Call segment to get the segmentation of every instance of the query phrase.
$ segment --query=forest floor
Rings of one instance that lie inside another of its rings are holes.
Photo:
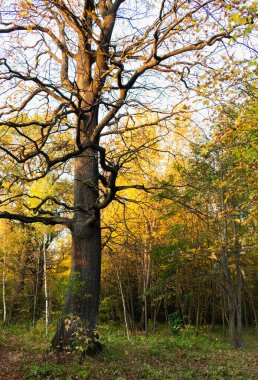
[[[29,329],[25,326],[18,325],[2,328],[0,336],[0,379],[11,380],[107,380],[136,380],[140,379],[155,380],[174,380],[195,379],[200,380],[205,379],[216,380],[231,379],[237,380],[258,379],[258,341],[254,339],[249,330],[245,335],[245,348],[241,350],[232,350],[227,340],[219,333],[207,334],[203,331],[197,336],[192,328],[187,328],[175,337],[162,325],[155,334],[144,335],[139,333],[131,336],[129,342],[125,337],[121,328],[108,325],[101,327],[101,335],[104,346],[103,352],[93,358],[88,356],[82,363],[78,358],[71,355],[59,358],[48,352],[49,342],[44,336],[44,327],[40,324],[34,329]],[[50,334],[55,330],[53,325]]]

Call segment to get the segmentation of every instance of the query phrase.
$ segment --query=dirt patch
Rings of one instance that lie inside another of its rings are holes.
[[[23,357],[22,351],[19,349],[17,336],[13,335],[8,335],[5,341],[0,348],[0,380],[23,380],[24,378],[20,372],[20,368],[22,363]]]

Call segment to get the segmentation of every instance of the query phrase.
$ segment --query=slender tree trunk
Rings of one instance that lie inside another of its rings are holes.
[[[252,309],[254,318],[255,328],[255,336],[257,340],[258,338],[258,317],[255,305],[251,288],[248,280],[246,281],[248,293]]]
[[[243,297],[243,311],[244,317],[245,327],[247,328],[249,327],[248,314],[247,306],[246,297],[247,295],[244,294]]]
[[[130,303],[129,301],[130,307],[130,322],[131,322],[130,324],[131,332],[132,334],[135,329],[135,320],[134,305],[134,301],[133,294],[130,282],[128,285],[129,289],[129,297]]]
[[[185,309],[185,304],[183,299],[182,298],[183,290],[181,289],[180,282],[179,277],[180,279],[180,274],[178,268],[176,270],[176,299],[178,306],[180,310],[181,317],[182,317],[183,324],[184,326],[186,322]],[[190,299],[190,304],[189,309],[191,306],[191,301]],[[190,324],[189,319],[188,317],[188,324]]]
[[[45,303],[45,332],[46,338],[48,335],[49,317],[49,304],[48,297],[47,278],[47,267],[46,248],[46,237],[47,236],[43,235],[43,258],[44,264],[43,268],[44,276],[44,285]]]
[[[200,319],[199,321],[200,317],[200,297],[198,293],[197,306],[196,314],[195,323],[195,335],[198,336],[199,334],[199,325]]]
[[[141,321],[141,330],[145,332],[147,335],[148,329],[148,319],[147,321],[148,315],[147,299],[146,292],[147,288],[146,287],[146,281],[147,280],[143,279],[143,289],[142,304]]]
[[[189,304],[187,318],[187,324],[190,325],[191,325],[192,321],[192,299],[190,299]]]
[[[224,339],[226,337],[225,324],[225,309],[224,305],[225,305],[224,299],[224,295],[222,293],[221,298],[222,296],[221,301],[221,315],[222,321],[223,335]]]
[[[236,318],[236,302],[234,289],[232,275],[230,268],[229,257],[228,234],[228,224],[226,214],[226,209],[225,202],[224,191],[222,188],[221,193],[221,209],[223,213],[223,242],[224,246],[222,250],[222,258],[223,272],[226,286],[227,290],[228,303],[229,323],[229,333],[232,347],[237,348],[237,341]]]
[[[142,282],[143,280],[142,295],[142,302],[141,321],[141,330],[147,333],[148,328],[147,321],[147,317],[148,312],[147,305],[147,297],[146,293],[148,285],[149,274],[148,255],[147,249],[146,244],[146,242],[143,251],[143,271],[142,276],[143,274]]]
[[[124,317],[125,327],[126,335],[128,340],[130,340],[129,333],[127,317],[126,305],[121,281],[118,269],[115,266],[116,276],[117,274],[117,279],[119,287],[121,297],[122,301]]]
[[[157,301],[157,304],[156,302],[153,310],[153,334],[156,330],[156,328],[157,318],[161,304],[161,301]]]
[[[237,348],[242,348],[244,345],[243,336],[242,315],[242,275],[241,271],[240,254],[241,249],[239,241],[239,237],[237,231],[237,227],[236,222],[234,219],[233,224],[235,252],[236,271],[237,287],[237,306],[236,310],[237,318]]]
[[[166,302],[165,300],[164,303],[165,317],[166,322],[169,326],[169,316]]]
[[[18,309],[19,306],[22,300],[25,285],[28,266],[30,259],[31,252],[27,251],[25,246],[21,253],[21,269],[19,269],[19,278],[18,282],[12,290],[11,299],[9,306],[9,311],[7,321],[8,325],[13,317],[13,316],[17,315]],[[17,294],[17,289],[19,289],[19,291]]]
[[[148,331],[148,301],[146,292],[148,291],[150,282],[151,270],[151,264],[150,253],[152,248],[153,242],[153,229],[155,226],[155,220],[150,221],[146,219],[145,229],[146,239],[143,245],[142,262],[143,268],[143,284],[142,305],[141,328],[147,335]]]
[[[37,303],[38,293],[39,277],[40,263],[41,251],[41,247],[39,247],[38,260],[37,265],[36,280],[34,294],[33,312],[33,327],[35,327],[36,315],[36,311]]]
[[[232,295],[229,295],[229,333],[232,347],[235,348],[237,348],[237,344],[236,323],[236,315],[235,311],[234,299],[232,299]]]
[[[3,264],[2,281],[2,288],[3,306],[3,324],[6,324],[7,316],[6,299],[6,257],[5,246],[4,249]]]
[[[214,291],[215,293],[214,286],[212,286],[213,290],[213,292],[211,302],[211,332],[214,332],[215,330],[215,298]]]

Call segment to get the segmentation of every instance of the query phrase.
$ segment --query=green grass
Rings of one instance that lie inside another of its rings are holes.
[[[15,343],[14,354],[21,353],[19,362],[12,369],[18,373],[23,373],[24,379],[33,380],[85,380],[134,380],[138,379],[155,380],[160,379],[164,380],[205,379],[216,380],[231,379],[237,380],[258,379],[257,358],[258,343],[253,337],[251,332],[246,332],[246,348],[242,350],[232,350],[227,340],[223,338],[220,332],[208,336],[204,331],[197,336],[191,327],[186,328],[178,336],[172,336],[167,328],[162,325],[155,334],[144,335],[139,332],[130,337],[130,342],[126,338],[122,328],[111,325],[100,326],[101,340],[104,345],[104,351],[94,358],[88,357],[82,363],[79,358],[71,354],[58,357],[48,351],[49,341],[54,334],[55,326],[51,326],[49,339],[45,338],[44,325],[39,323],[35,329],[19,325],[4,328],[0,336],[0,345],[7,351],[11,336]]]

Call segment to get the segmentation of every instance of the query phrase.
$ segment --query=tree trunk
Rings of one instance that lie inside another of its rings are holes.
[[[248,280],[246,280],[247,288],[248,293],[251,305],[251,307],[253,312],[255,327],[255,336],[257,340],[258,338],[258,317],[254,301],[252,292],[251,287]]]
[[[44,234],[43,236],[43,252],[44,268],[43,266],[44,272],[44,285],[45,303],[45,332],[46,338],[48,335],[49,315],[49,303],[48,298],[47,279],[47,267],[46,248],[46,238]]]
[[[32,253],[31,252],[26,250],[26,247],[24,247],[21,253],[21,257],[20,261],[21,269],[19,269],[19,278],[18,282],[12,290],[11,299],[9,307],[9,311],[7,319],[7,323],[9,324],[11,322],[12,318],[17,316],[19,312],[19,307],[24,301],[23,296],[24,298],[24,291],[25,285],[27,278],[26,278],[28,267],[31,257],[30,257]],[[19,289],[19,292],[17,292],[17,289]]]
[[[222,233],[224,246],[222,250],[222,258],[223,272],[225,284],[227,290],[228,304],[229,326],[229,333],[232,347],[237,348],[238,346],[237,337],[236,320],[237,304],[234,291],[233,280],[231,271],[230,267],[229,254],[228,235],[228,231],[227,210],[225,202],[224,191],[222,188],[220,193],[221,199],[221,210],[223,213],[223,231]]]
[[[236,313],[235,302],[234,298],[232,294],[229,294],[228,302],[229,306],[229,333],[232,347],[235,348],[237,348],[237,340],[236,321]]]
[[[6,255],[5,246],[4,249],[3,264],[2,281],[2,287],[3,305],[3,324],[6,324],[7,313],[6,306]]]
[[[99,175],[98,162],[98,154],[96,150],[88,149],[75,159],[74,176],[74,204],[75,210],[72,231],[72,257],[71,270],[69,284],[64,307],[62,320],[60,321],[56,335],[53,340],[52,345],[55,348],[64,349],[68,346],[78,345],[78,340],[85,345],[85,349],[90,353],[91,350],[100,350],[101,346],[98,341],[97,326],[98,322],[99,306],[101,263],[101,244],[100,211],[96,207],[99,196],[98,179]],[[97,121],[96,115],[91,115],[84,127],[81,140],[89,140],[89,137],[95,126]]]
[[[237,321],[237,348],[243,348],[244,346],[243,334],[242,317],[242,276],[241,269],[240,254],[241,248],[239,240],[239,236],[237,232],[237,225],[235,219],[233,222],[234,239],[235,247],[235,261],[236,269],[237,291],[237,305],[236,309]]]
[[[33,311],[33,327],[35,327],[36,318],[36,314],[37,302],[38,297],[39,279],[40,262],[41,254],[41,247],[39,247],[38,259],[37,263],[36,280],[34,286],[34,294]]]
[[[157,304],[156,302],[153,310],[153,328],[152,332],[155,333],[156,329],[157,318],[159,310],[161,305],[161,301],[157,301]]]
[[[215,283],[212,277],[211,284],[212,289],[211,304],[211,332],[215,332],[215,307],[216,301],[215,299],[216,289]],[[212,269],[213,271],[213,268]]]
[[[129,333],[127,318],[127,315],[126,306],[124,294],[120,277],[119,272],[117,268],[118,267],[115,267],[117,278],[118,283],[121,297],[122,301],[123,309],[124,316],[125,328],[126,335],[128,340],[130,340]]]
[[[130,309],[129,307],[130,313],[130,327],[131,333],[133,333],[135,329],[135,318],[134,305],[134,301],[133,294],[130,282],[128,280],[129,297],[128,295],[129,303]]]
[[[195,335],[198,336],[199,334],[199,324],[200,320],[199,322],[200,316],[200,297],[198,293],[197,304],[197,306],[195,320]]]
[[[221,297],[221,315],[222,321],[223,335],[224,339],[226,337],[225,322],[225,306],[224,295],[222,292]]]

